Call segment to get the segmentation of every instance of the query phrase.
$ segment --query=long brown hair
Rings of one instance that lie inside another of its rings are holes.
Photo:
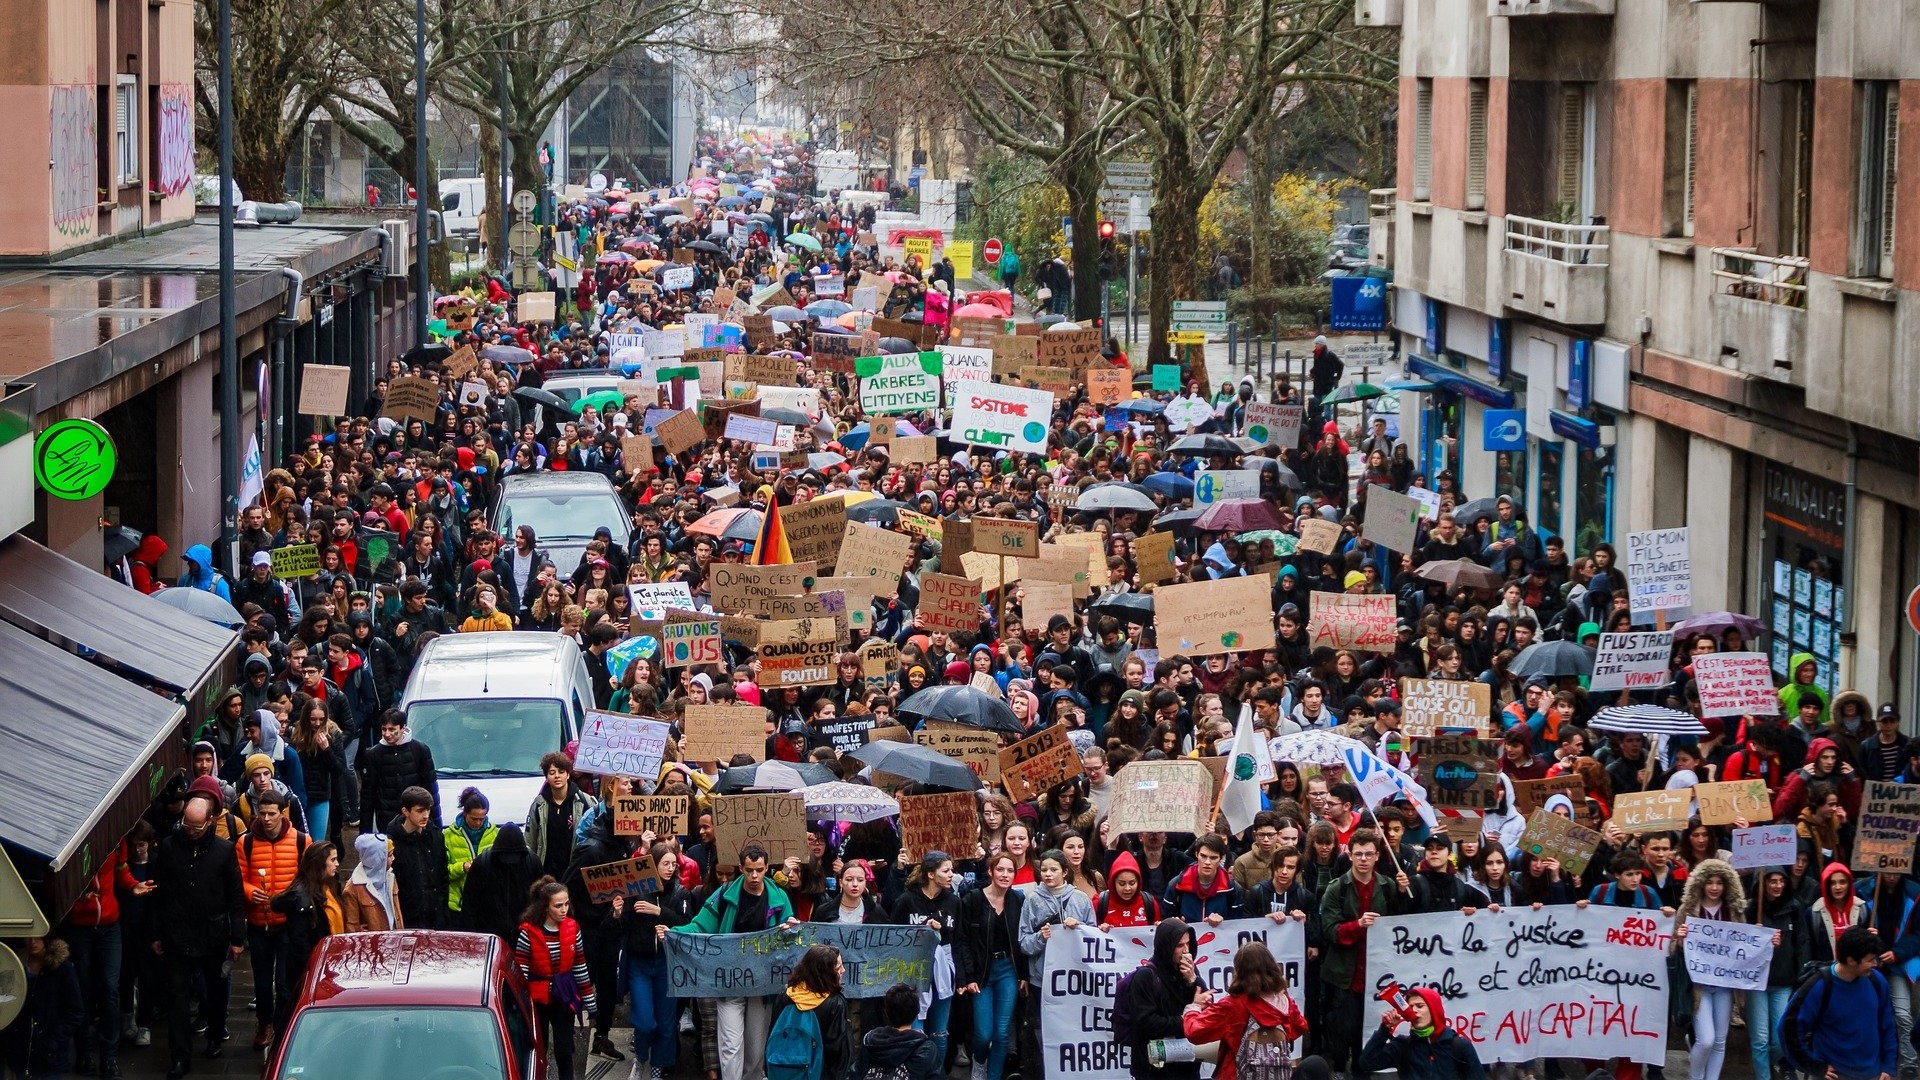
[[[295,882],[304,889],[311,903],[318,907],[323,906],[326,898],[330,894],[337,898],[339,894],[338,884],[326,871],[328,859],[336,850],[331,842],[322,841],[311,844],[300,857]]]
[[[521,916],[521,922],[539,926],[543,926],[549,914],[551,899],[556,895],[567,893],[567,888],[549,875],[536,880],[529,890],[530,903]]]
[[[810,947],[796,964],[788,982],[788,988],[801,987],[817,993],[829,995],[841,992],[842,987],[838,969],[839,951],[831,945],[817,944]]]
[[[1228,989],[1229,994],[1255,998],[1264,998],[1289,990],[1286,977],[1265,944],[1258,941],[1251,941],[1240,946],[1235,954],[1233,974]]]

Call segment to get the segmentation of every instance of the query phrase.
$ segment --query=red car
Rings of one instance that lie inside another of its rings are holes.
[[[317,946],[287,1036],[280,1040],[265,1076],[277,1080],[366,1080],[369,1076],[411,1080],[545,1080],[545,1055],[525,982],[516,967],[511,948],[494,935],[416,930],[334,935]]]

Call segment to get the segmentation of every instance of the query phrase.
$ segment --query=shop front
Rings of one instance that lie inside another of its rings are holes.
[[[1770,631],[1770,653],[1774,674],[1784,681],[1791,677],[1790,660],[1797,653],[1811,653],[1818,663],[1817,682],[1831,694],[1842,688],[1838,682],[1842,668],[1842,636],[1848,600],[1844,580],[1847,497],[1844,486],[1776,462],[1762,462],[1762,501],[1760,539],[1762,610]]]

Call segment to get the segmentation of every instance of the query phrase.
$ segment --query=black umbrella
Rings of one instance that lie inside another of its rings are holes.
[[[963,684],[931,686],[910,696],[899,704],[897,711],[901,716],[921,720],[939,720],[1017,735],[1025,734],[1025,730],[1003,698]]]
[[[1152,522],[1149,531],[1191,531],[1196,520],[1205,512],[1205,508],[1189,508],[1162,512]]]
[[[718,794],[732,794],[755,790],[795,791],[814,784],[831,782],[839,777],[824,765],[806,762],[773,761],[723,769],[712,791]]]
[[[570,413],[570,407],[567,402],[550,392],[538,387],[521,387],[513,391],[514,396],[537,405],[558,410],[562,413]]]
[[[1229,438],[1215,434],[1190,434],[1179,439],[1169,446],[1168,451],[1173,454],[1192,454],[1234,456],[1242,453],[1242,449]]]
[[[1529,646],[1518,654],[1509,664],[1508,672],[1523,680],[1536,675],[1559,677],[1592,674],[1594,650],[1570,641],[1544,641]]]
[[[1149,594],[1128,592],[1108,596],[1090,605],[1089,610],[1090,614],[1110,615],[1124,622],[1129,622],[1144,626],[1151,625],[1154,613],[1153,597]]]
[[[763,409],[760,414],[760,418],[798,427],[807,427],[813,424],[813,418],[801,410],[782,407],[769,407]]]
[[[102,528],[103,563],[115,563],[129,555],[137,549],[143,536],[136,530],[125,526],[107,526]]]
[[[879,340],[878,347],[882,354],[901,354],[916,353],[920,350],[916,344],[905,339],[896,337],[884,337]]]
[[[1490,520],[1497,519],[1497,500],[1489,498],[1473,500],[1456,508],[1451,514],[1458,525],[1470,526],[1477,520],[1483,518]]]
[[[697,240],[685,246],[690,249],[718,255],[726,255],[725,250],[718,245],[708,240]]]
[[[917,744],[882,740],[869,743],[853,751],[851,756],[882,772],[929,787],[957,790],[978,790],[984,785],[968,766],[931,748]]]
[[[445,361],[454,352],[451,347],[441,342],[433,342],[427,344],[414,346],[403,353],[400,358],[403,365],[408,367],[437,365]]]
[[[877,498],[862,502],[847,508],[846,514],[848,521],[884,525],[894,525],[898,523],[898,511],[911,508],[907,503]]]

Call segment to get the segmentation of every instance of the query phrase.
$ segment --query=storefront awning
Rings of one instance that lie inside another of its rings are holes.
[[[1439,385],[1422,379],[1401,378],[1387,380],[1381,385],[1389,391],[1400,392],[1430,393],[1440,389]]]
[[[0,542],[0,618],[55,643],[80,646],[131,677],[162,687],[200,713],[211,711],[211,698],[232,681],[238,636],[235,631],[181,612],[17,534]]]
[[[1590,450],[1597,450],[1602,443],[1600,425],[1590,420],[1558,410],[1549,410],[1549,423],[1555,433]]]
[[[170,773],[185,766],[185,705],[111,673],[10,623],[0,623],[0,839],[21,855],[20,866],[30,881],[36,880],[48,913],[57,921],[83,890],[87,880],[150,804]]]
[[[1459,394],[1492,408],[1512,408],[1515,400],[1513,392],[1504,388],[1483,382],[1431,359],[1409,354],[1405,359],[1405,366],[1408,376],[1430,381],[1443,390]]]

